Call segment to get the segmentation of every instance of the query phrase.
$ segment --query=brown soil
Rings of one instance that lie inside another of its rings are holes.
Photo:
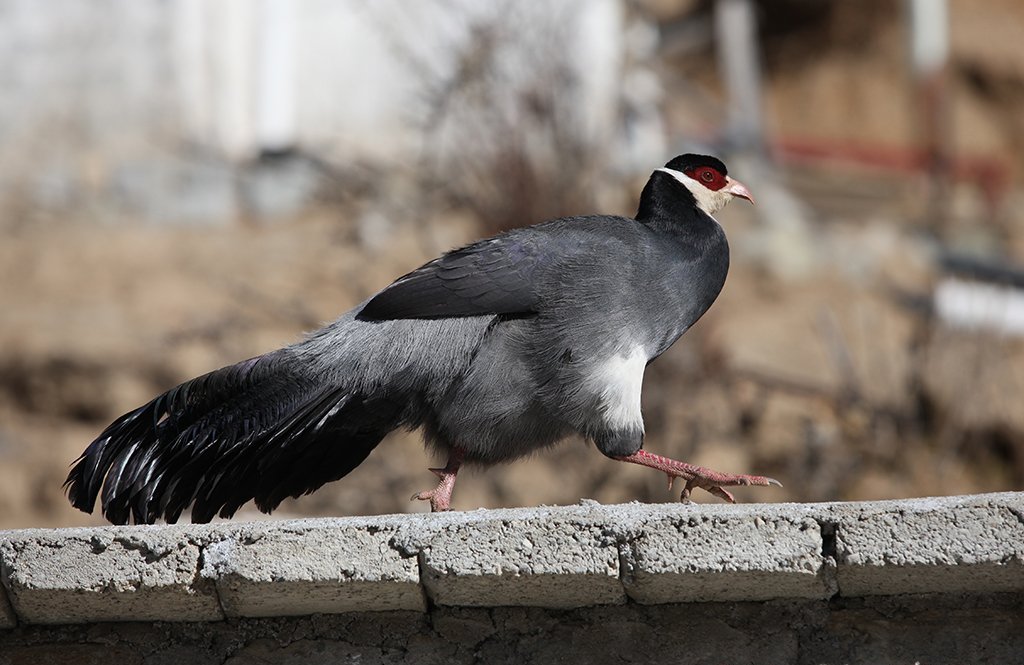
[[[0,246],[0,309],[0,527],[100,524],[102,519],[71,510],[60,489],[69,464],[110,420],[184,379],[290,342],[446,247],[477,235],[470,225],[450,227],[440,239],[399,230],[392,245],[375,250],[358,249],[350,228],[330,214],[275,227],[191,230],[68,228],[21,233]],[[739,260],[717,305],[685,338],[649,368],[644,397],[649,449],[725,470],[765,473],[782,479],[786,489],[739,489],[736,496],[745,501],[860,499],[1007,489],[1023,474],[1012,439],[993,447],[991,437],[968,436],[956,419],[944,421],[945,438],[920,428],[915,348],[921,344],[918,320],[873,290],[833,276],[795,284],[779,283]],[[658,473],[609,461],[583,442],[573,441],[534,459],[461,475],[453,504],[458,508],[571,503],[587,497],[604,502],[675,500]],[[434,482],[426,468],[435,464],[413,434],[396,433],[350,476],[300,500],[287,502],[274,516],[357,514],[425,510],[407,497]],[[962,400],[940,366],[933,372],[948,394],[936,390],[936,400]],[[733,232],[746,232],[741,218]]]

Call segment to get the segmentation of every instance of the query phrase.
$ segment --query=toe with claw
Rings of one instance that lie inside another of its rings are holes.
[[[463,454],[458,450],[452,450],[445,468],[434,468],[428,469],[440,479],[438,485],[432,490],[418,492],[412,496],[410,500],[430,501],[431,512],[440,512],[450,510],[451,497],[457,474],[462,462]]]
[[[641,449],[632,455],[617,458],[618,460],[638,464],[666,472],[670,491],[673,486],[675,478],[682,478],[687,482],[680,495],[680,501],[689,501],[693,489],[700,488],[730,503],[735,503],[734,496],[723,487],[746,486],[783,486],[780,482],[769,477],[740,474],[727,474],[650,453]]]

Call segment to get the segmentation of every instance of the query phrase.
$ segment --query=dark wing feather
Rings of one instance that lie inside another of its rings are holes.
[[[539,302],[531,279],[542,259],[530,234],[514,232],[473,244],[445,255],[400,278],[375,296],[363,308],[358,315],[361,320],[383,320],[421,318],[440,318],[508,314],[528,314],[536,312]]]

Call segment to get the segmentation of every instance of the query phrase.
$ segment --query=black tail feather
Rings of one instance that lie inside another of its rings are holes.
[[[102,513],[113,523],[151,523],[161,517],[173,524],[191,504],[193,522],[207,522],[217,515],[228,517],[253,498],[260,509],[270,513],[285,497],[305,494],[354,470],[400,419],[400,401],[381,398],[369,399],[337,385],[324,384],[310,378],[297,360],[280,351],[223,368],[179,385],[145,405],[118,418],[92,442],[72,468],[64,485],[73,506],[91,514],[102,488]]]
[[[342,478],[361,464],[380,441],[382,432],[387,433],[396,426],[403,406],[398,401],[382,398],[368,399],[360,397],[351,397],[341,411],[326,413],[316,428],[294,438],[296,445],[279,457],[288,457],[292,460],[287,465],[282,458],[273,468],[269,458],[260,458],[262,480],[256,494],[257,506],[267,513],[289,496],[296,498],[309,493],[326,483]],[[346,441],[346,447],[318,445],[321,438]],[[357,419],[351,414],[360,414]]]

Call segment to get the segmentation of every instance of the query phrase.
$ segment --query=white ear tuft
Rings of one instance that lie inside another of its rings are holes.
[[[712,191],[696,180],[677,170],[662,167],[655,170],[666,173],[688,188],[694,197],[698,208],[710,216],[722,209],[732,197],[727,193],[722,191]]]

